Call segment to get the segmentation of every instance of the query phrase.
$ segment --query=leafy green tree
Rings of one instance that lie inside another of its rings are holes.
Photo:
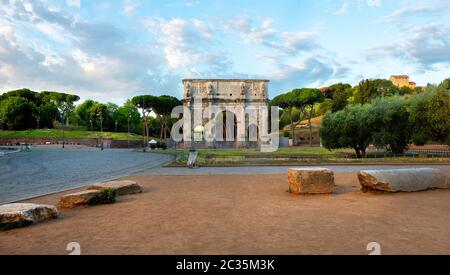
[[[100,131],[103,131],[103,124],[108,114],[108,109],[107,105],[101,103],[95,102],[91,107],[89,110],[90,118],[95,124],[98,128],[99,126]]]
[[[350,87],[343,89],[339,89],[335,91],[333,95],[332,106],[331,108],[332,112],[336,112],[345,108],[346,105],[347,107],[348,101],[348,100],[351,96],[353,93],[353,89]]]
[[[167,136],[167,133],[170,133],[170,128],[169,128],[171,120],[170,119],[170,115],[172,111],[175,107],[180,105],[181,103],[178,99],[172,96],[164,95],[160,95],[162,96],[157,97],[152,108],[152,109],[157,116],[157,118],[160,124],[160,140],[164,140]]]
[[[2,125],[6,125],[7,129],[14,130],[23,130],[33,128],[36,126],[36,120],[33,119],[36,113],[36,108],[35,104],[22,97],[16,96],[9,96],[0,102],[0,120],[2,121]]]
[[[118,130],[124,132],[133,132],[138,128],[141,118],[138,109],[131,101],[132,100],[127,100],[124,104],[124,105],[119,107],[114,114],[114,120],[118,122]]]
[[[157,97],[150,95],[139,95],[141,96],[136,96],[132,98],[132,102],[141,112],[143,123],[143,135],[145,138],[145,143],[147,147],[148,145],[149,136],[149,132],[148,123],[149,117],[152,111],[152,107],[157,103]]]
[[[414,144],[420,145],[424,145],[427,141],[432,140],[447,143],[449,142],[450,125],[449,121],[450,113],[450,79],[446,79],[439,85],[428,85],[426,91],[426,92],[413,95],[408,100],[408,110],[410,114],[410,122],[412,125],[412,140]]]
[[[56,105],[59,111],[60,115],[62,121],[61,122],[67,125],[70,123],[69,118],[71,114],[75,109],[74,103],[80,99],[79,96],[71,94],[64,93],[51,91],[44,91],[40,93],[43,102],[48,102],[52,103]]]
[[[354,149],[357,157],[360,158],[366,156],[366,150],[372,140],[373,127],[367,123],[369,116],[369,110],[368,105],[349,105],[342,110],[334,113],[328,112],[323,119],[321,128],[319,129],[319,133],[323,146],[328,149],[348,148],[349,147]]]
[[[312,127],[311,120],[314,115],[314,106],[316,103],[320,103],[324,101],[325,97],[319,89],[306,88],[302,88],[304,89],[300,89],[298,97],[299,97],[299,103],[300,101],[303,107],[304,105],[306,115],[308,120],[309,132],[309,143],[311,147],[312,145]]]
[[[329,111],[332,111],[333,100],[329,98],[325,98],[323,102],[319,105],[318,112],[319,115],[323,115]]]
[[[290,92],[285,93],[279,95],[271,100],[270,105],[273,106],[277,106],[283,109],[283,115],[280,119],[286,119],[287,116],[290,121],[291,136],[295,144],[295,129],[298,124],[302,121],[304,116],[306,105],[300,97],[301,89],[295,89]],[[295,124],[294,121],[298,121]]]
[[[393,85],[391,81],[383,79],[366,79],[361,81],[356,89],[354,89],[353,98],[353,102],[362,104],[369,103],[373,99],[377,97],[391,96],[399,94],[398,88],[394,85]]]
[[[55,104],[51,103],[46,103],[37,107],[38,114],[38,118],[39,124],[38,122],[37,128],[54,128],[56,124],[57,119],[59,115],[59,113],[58,109]]]
[[[414,144],[419,145],[424,145],[431,137],[431,125],[429,125],[428,116],[427,118],[428,105],[427,103],[431,94],[429,91],[425,93],[419,94],[412,96],[408,98],[408,109],[410,116],[409,118],[412,129],[412,133],[411,140]]]
[[[373,128],[373,143],[378,146],[382,146],[396,154],[402,154],[409,143],[411,138],[412,128],[409,119],[409,114],[407,110],[407,106],[406,101],[399,97],[387,98],[380,98],[374,99],[370,105],[368,105],[369,111],[369,115],[366,123]]]
[[[118,122],[115,118],[115,113],[118,109],[120,107],[116,104],[111,102],[108,102],[104,105],[106,105],[107,109],[105,116],[103,125],[105,129],[107,129],[110,131],[116,131],[117,133]]]
[[[78,123],[83,126],[91,126],[90,123],[91,115],[89,111],[89,110],[95,103],[96,102],[91,99],[87,99],[81,104],[76,107],[75,111],[76,115],[78,118]]]
[[[450,78],[443,81],[440,85],[435,88],[430,89],[430,96],[427,102],[427,111],[426,115],[431,131],[431,139],[442,142],[449,142],[450,126]]]
[[[1,101],[10,97],[20,97],[25,99],[29,102],[33,102],[36,106],[40,105],[40,98],[39,93],[32,91],[31,90],[26,88],[21,89],[9,91],[1,95],[0,96],[0,101]]]

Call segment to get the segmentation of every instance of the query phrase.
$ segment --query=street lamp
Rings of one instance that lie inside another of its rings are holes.
[[[103,131],[102,125],[103,121],[103,117],[101,113],[98,113],[98,115],[100,122],[101,134]]]
[[[127,137],[128,149],[130,146],[130,137],[129,139],[130,131],[130,126],[131,114],[128,114],[127,121]]]

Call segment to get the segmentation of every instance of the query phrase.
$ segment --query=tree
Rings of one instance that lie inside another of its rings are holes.
[[[169,123],[170,119],[170,115],[172,111],[175,107],[180,105],[181,103],[178,99],[172,96],[164,95],[157,97],[155,101],[153,106],[151,106],[157,117],[161,127],[160,132],[160,141],[164,140],[167,136],[167,132],[171,133],[170,132]]]
[[[36,108],[38,112],[38,117],[37,119],[38,123],[37,128],[54,128],[56,124],[56,121],[59,115],[59,113],[58,109],[55,104],[51,103],[46,103]]]
[[[289,118],[290,122],[291,136],[295,144],[295,129],[298,124],[302,121],[304,114],[306,105],[300,97],[301,89],[295,89],[290,92],[278,95],[278,96],[271,100],[270,105],[273,106],[277,106],[283,109],[283,114],[282,118],[283,120],[285,115]],[[294,120],[294,114],[297,114],[297,118]],[[294,123],[295,120],[298,123]]]
[[[332,112],[336,112],[345,108],[346,105],[347,107],[349,97],[352,95],[353,91],[354,90],[350,87],[348,87],[344,89],[339,89],[335,91],[333,95],[332,106],[331,108]]]
[[[449,120],[450,116],[450,78],[443,81],[438,87],[430,89],[430,96],[427,102],[427,112],[426,116],[431,130],[431,139],[442,142],[449,142],[450,126]]]
[[[104,124],[104,128],[108,129],[108,130],[117,132],[118,121],[115,118],[115,114],[119,107],[117,104],[110,102],[108,102],[104,105],[106,105],[107,109],[105,116],[103,126]]]
[[[96,122],[96,124],[100,129],[101,133],[103,130],[103,123],[105,119],[105,118],[108,114],[108,109],[106,105],[101,103],[95,102],[91,107],[89,110],[90,118],[93,122]]]
[[[429,123],[427,115],[428,111],[428,103],[431,93],[427,92],[425,93],[419,94],[412,96],[408,98],[408,111],[410,115],[409,118],[412,129],[412,133],[411,140],[414,144],[419,145],[424,145],[431,137],[431,126]]]
[[[134,131],[137,127],[137,126],[140,122],[141,118],[138,109],[131,101],[132,100],[127,100],[124,104],[124,105],[119,107],[114,114],[114,120],[118,122],[119,131],[128,131],[126,132]]]
[[[21,89],[9,91],[1,95],[0,96],[0,101],[1,101],[10,97],[20,97],[25,99],[29,102],[31,102],[35,104],[36,105],[40,105],[40,98],[39,93],[32,91],[31,90],[26,88],[23,88]]]
[[[409,143],[411,138],[411,126],[405,100],[397,97],[387,99],[381,98],[374,99],[368,107],[369,109],[369,114],[367,122],[373,129],[373,143],[376,145],[386,147],[386,149],[390,150],[395,154],[402,154]]]
[[[75,109],[74,103],[80,99],[79,96],[71,94],[57,92],[51,91],[44,91],[40,93],[43,102],[50,102],[55,104],[60,112],[61,122],[66,124],[67,125],[68,125],[70,121],[69,120],[70,115]]]
[[[334,113],[328,112],[324,117],[322,121],[322,125],[319,131],[322,143],[327,149],[354,148],[357,158],[366,157],[366,150],[372,139],[373,128],[367,123],[369,115],[368,105],[349,105],[342,110]]]
[[[311,118],[313,117],[314,113],[314,107],[315,103],[319,103],[324,101],[325,98],[321,91],[318,89],[305,88],[298,91],[299,95],[299,101],[304,107],[309,109],[309,111],[304,113],[306,113],[307,114],[309,130],[309,143],[311,147],[312,145],[312,129]]]
[[[439,85],[428,85],[426,92],[417,94],[410,97],[408,101],[408,110],[410,114],[410,122],[412,126],[412,141],[418,145],[422,145],[430,140],[448,143],[450,130],[450,123],[448,122],[450,115],[450,79],[446,79]]]
[[[79,124],[85,126],[92,126],[90,121],[91,117],[89,110],[96,102],[90,99],[87,99],[81,104],[76,107],[75,112],[79,120]]]
[[[26,99],[21,97],[15,96],[9,96],[0,102],[0,119],[3,125],[6,125],[8,129],[13,130],[22,130],[29,129],[35,127],[35,120],[31,118],[33,118],[36,113],[36,107],[34,103],[30,102]]]
[[[328,98],[324,98],[326,99],[321,103],[319,107],[318,112],[319,115],[323,115],[329,111],[332,111],[332,107],[333,103],[332,99]]]
[[[360,82],[356,89],[354,89],[353,98],[353,102],[362,104],[369,103],[373,99],[377,97],[391,96],[394,95],[399,94],[399,90],[391,81],[383,79],[365,79]]]
[[[145,138],[144,142],[146,147],[148,146],[149,135],[148,120],[149,116],[152,111],[152,106],[154,106],[157,101],[157,97],[150,95],[139,95],[141,96],[136,96],[132,98],[132,102],[135,106],[141,110],[142,117],[143,121],[143,135]]]

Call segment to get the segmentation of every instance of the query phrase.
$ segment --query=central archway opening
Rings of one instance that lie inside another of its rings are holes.
[[[221,111],[216,118],[216,138],[218,141],[231,142],[235,142],[237,139],[237,119],[236,115],[232,112],[228,111]]]

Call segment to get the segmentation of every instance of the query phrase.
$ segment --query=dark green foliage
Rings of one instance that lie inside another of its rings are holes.
[[[94,105],[95,101],[88,99],[81,104],[77,106],[75,112],[78,118],[78,124],[84,126],[89,126],[90,128],[90,120],[91,118],[89,110]]]
[[[114,121],[116,121],[118,126],[117,129],[120,132],[126,132],[128,131],[136,133],[139,128],[140,120],[141,120],[139,112],[137,108],[131,101],[132,100],[127,100],[124,104],[124,105],[119,107],[113,115]]]
[[[36,113],[36,107],[34,103],[28,102],[25,98],[14,96],[10,96],[0,102],[0,119],[2,126],[8,129],[13,130],[24,130],[36,127],[35,126],[35,121],[34,117]]]
[[[323,119],[321,128],[319,130],[319,134],[321,138],[323,146],[328,149],[350,148],[354,149],[358,158],[365,157],[366,149],[372,140],[372,133],[373,129],[371,125],[368,124],[369,111],[367,105],[363,106],[359,105],[349,105],[344,110],[334,113],[328,112]]]
[[[33,224],[33,222],[31,221],[26,220],[24,221],[19,221],[14,223],[4,224],[0,225],[0,231],[5,231],[17,228],[19,228],[27,226]]]
[[[56,120],[58,119],[59,113],[58,109],[55,104],[51,103],[45,103],[37,108],[39,117],[39,123],[38,128],[54,128],[55,126]]]
[[[61,118],[61,122],[74,110],[74,102],[78,100],[79,96],[56,92],[43,92],[39,93],[26,89],[18,89],[20,90],[9,91],[0,96],[0,121],[1,127],[11,130],[21,130],[33,128],[54,127],[56,120]]]
[[[288,117],[290,121],[291,129],[291,136],[295,137],[294,130],[295,132],[295,126],[299,124],[305,117],[308,118],[310,127],[310,143],[311,141],[311,132],[312,132],[310,120],[314,114],[314,104],[321,102],[326,98],[319,89],[303,88],[301,89],[295,89],[290,92],[280,95],[271,100],[270,105],[273,106],[277,106],[283,109],[283,114],[281,117],[282,120]],[[297,119],[293,117],[296,110],[299,114]],[[298,121],[295,124],[294,121]]]
[[[110,204],[115,203],[116,199],[116,190],[111,188],[107,188],[102,190],[93,198],[88,202],[89,205],[108,204]]]
[[[430,96],[427,103],[427,112],[426,114],[431,131],[431,138],[434,140],[444,142],[448,142],[449,138],[450,130],[450,79],[446,79],[436,88],[430,90]]]
[[[362,104],[369,103],[373,99],[377,97],[391,96],[399,94],[399,89],[393,85],[391,81],[383,79],[366,79],[361,81],[355,90],[353,95],[354,97],[354,103],[358,103]]]
[[[448,143],[449,141],[450,127],[450,79],[446,79],[438,86],[429,85],[425,93],[420,93],[409,98],[409,107],[410,119],[412,126],[412,140],[415,144],[422,145],[430,140]]]
[[[409,143],[411,138],[411,125],[409,119],[409,114],[407,110],[405,101],[400,98],[395,97],[387,99],[379,98],[372,101],[372,102],[369,106],[369,114],[367,123],[372,127],[373,133],[372,135],[374,144],[378,146],[385,147],[393,153],[396,154],[402,154]]]
[[[345,108],[346,105],[347,107],[348,102],[348,98],[352,96],[353,90],[351,87],[348,87],[344,89],[339,89],[335,91],[333,95],[332,106],[331,108],[332,112],[336,112]]]

